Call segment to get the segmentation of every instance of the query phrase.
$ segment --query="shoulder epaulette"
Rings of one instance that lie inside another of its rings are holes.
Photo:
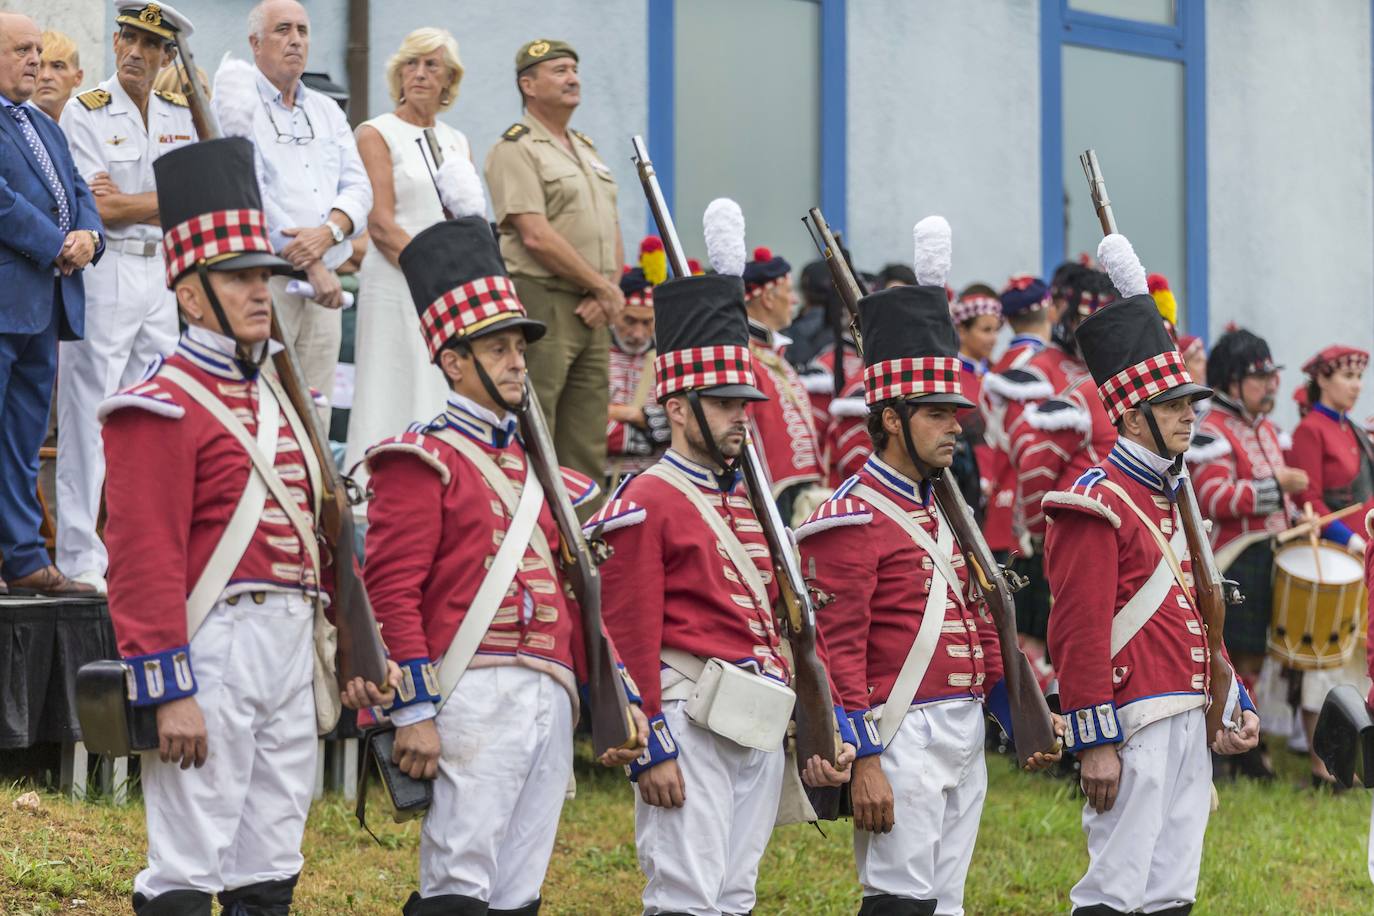
[[[569,132],[590,147],[595,148],[595,145],[591,138],[584,133],[576,130],[570,130]]]
[[[1023,368],[1012,368],[1000,373],[989,372],[982,379],[983,388],[993,394],[1006,400],[1021,402],[1052,397],[1055,393],[1053,387],[1043,375],[1038,372]]]
[[[1085,433],[1091,429],[1091,415],[1087,410],[1068,400],[1057,398],[1051,398],[1036,405],[1025,414],[1026,422],[1035,429],[1045,431],[1056,431],[1069,429]]]
[[[102,422],[116,411],[126,408],[138,408],[169,419],[181,419],[185,414],[185,408],[176,402],[172,394],[155,377],[146,379],[104,400],[97,409],[97,419]]]
[[[1194,435],[1189,448],[1185,453],[1185,459],[1190,463],[1204,463],[1217,460],[1232,452],[1231,444],[1225,436],[1215,436],[1211,434],[1200,432]]]
[[[609,501],[583,525],[583,529],[589,536],[597,537],[614,530],[633,526],[642,523],[648,517],[645,508],[628,499],[617,498]]]
[[[80,94],[76,97],[87,110],[96,110],[106,106],[112,101],[112,94],[103,89],[94,89]]]
[[[154,95],[163,100],[180,107],[189,107],[188,99],[183,94],[170,91],[159,90],[154,92]]]
[[[1115,529],[1121,529],[1121,520],[1119,515],[1105,503],[1103,496],[1104,491],[1096,490],[1091,485],[1106,475],[1101,469],[1095,468],[1085,473],[1071,491],[1050,491],[1042,497],[1041,506],[1044,511],[1053,518],[1057,510],[1065,509],[1094,516],[1105,520]],[[1084,485],[1084,480],[1096,474],[1094,481]]]
[[[519,139],[530,132],[530,128],[525,124],[517,122],[513,124],[503,132],[502,139],[506,141],[514,141]]]
[[[868,416],[870,410],[863,397],[846,396],[832,399],[829,406],[828,411],[832,417],[842,417],[847,418]]]
[[[451,472],[440,456],[438,449],[421,432],[407,432],[384,440],[366,450],[364,458],[368,465],[369,471],[375,473],[374,461],[378,456],[394,454],[406,454],[417,458],[439,475],[443,484],[447,485],[451,477]]]
[[[600,487],[593,479],[566,467],[560,467],[563,481],[573,506],[577,508],[600,494]]]
[[[865,525],[871,522],[873,517],[871,508],[859,499],[848,497],[832,497],[814,510],[794,532],[795,539],[799,542],[807,537],[833,528],[845,526]]]
[[[833,374],[827,372],[809,371],[800,375],[800,379],[805,390],[810,394],[834,394],[834,383]]]

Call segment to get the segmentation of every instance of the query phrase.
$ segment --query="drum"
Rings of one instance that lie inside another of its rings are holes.
[[[1363,564],[1339,545],[1323,541],[1314,546],[1306,542],[1293,543],[1278,549],[1275,556],[1272,624],[1268,640],[1270,652],[1289,667],[1308,670],[1340,667],[1352,656],[1358,638],[1364,631],[1367,600]]]

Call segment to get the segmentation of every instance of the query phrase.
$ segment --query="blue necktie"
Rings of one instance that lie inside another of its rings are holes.
[[[68,199],[64,188],[59,180],[52,162],[26,111],[21,106],[9,106],[9,113],[15,120],[39,163],[44,176],[48,183],[58,204],[58,222],[60,230],[65,233],[71,230],[71,215]]]

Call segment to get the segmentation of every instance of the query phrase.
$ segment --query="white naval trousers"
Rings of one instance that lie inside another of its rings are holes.
[[[182,770],[177,763],[162,763],[154,751],[142,755],[142,782],[147,818],[148,866],[135,877],[134,891],[150,898],[172,890],[189,889],[212,893],[297,875],[303,865],[301,843],[315,779],[317,736],[313,691],[313,604],[300,593],[268,593],[261,605],[246,593],[234,603],[218,602],[191,641],[191,659],[208,736],[208,756],[204,767]]]
[[[101,261],[84,271],[86,300],[84,340],[59,343],[57,398],[59,441],[55,472],[57,512],[56,563],[68,575],[91,573],[105,576],[108,552],[95,532],[106,465],[96,409],[104,399],[141,379],[155,358],[169,354],[176,346],[178,335],[175,298],[167,288],[162,254],[146,257],[122,252],[119,240],[110,240]]]
[[[985,731],[983,706],[979,701],[967,699],[912,706],[881,756],[882,770],[891,787],[894,799],[894,829],[885,835],[855,829],[854,844],[858,875],[865,896],[888,894],[920,900],[938,900],[936,913],[961,916],[965,881],[973,852],[987,788],[987,769],[983,751]]]
[[[298,359],[298,366],[307,384],[332,402],[335,370],[337,365],[342,338],[341,309],[329,309],[303,297],[287,293],[285,288],[290,278],[274,277],[269,281],[275,313],[286,341]],[[318,414],[327,431],[330,421],[331,407],[318,408]]]
[[[1122,769],[1118,795],[1112,809],[1099,815],[1085,802],[1082,818],[1090,859],[1086,874],[1073,888],[1069,897],[1074,907],[1104,904],[1120,911],[1150,913],[1195,901],[1204,836],[1210,809],[1212,770],[1206,739],[1205,712],[1199,707],[1146,725],[1119,747]]]
[[[430,807],[423,821],[420,840],[420,896],[459,894],[487,901],[492,909],[517,909],[539,898],[572,770],[572,704],[565,688],[546,673],[513,664],[467,670],[436,719],[442,749]]]
[[[776,820],[786,757],[781,748],[773,753],[747,748],[691,723],[684,712],[685,700],[665,701],[662,711],[679,749],[678,763],[685,786],[685,805],[674,810],[647,805],[635,788],[636,842],[640,867],[648,879],[643,895],[644,914],[672,912],[703,916],[749,913],[755,907],[757,870]]]

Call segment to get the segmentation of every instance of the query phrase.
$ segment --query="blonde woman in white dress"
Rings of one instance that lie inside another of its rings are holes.
[[[467,139],[461,132],[435,119],[454,103],[463,72],[457,41],[444,29],[426,27],[410,32],[387,64],[387,82],[396,110],[360,124],[356,132],[358,148],[372,184],[374,201],[368,224],[372,244],[361,266],[355,349],[355,387],[347,437],[346,465],[362,485],[367,471],[359,463],[367,448],[383,439],[404,432],[411,422],[430,420],[442,412],[449,392],[442,374],[433,370],[407,284],[398,265],[398,255],[415,234],[445,218],[431,177],[438,169],[424,140],[425,128],[432,128],[445,160],[454,157],[472,158]]]

